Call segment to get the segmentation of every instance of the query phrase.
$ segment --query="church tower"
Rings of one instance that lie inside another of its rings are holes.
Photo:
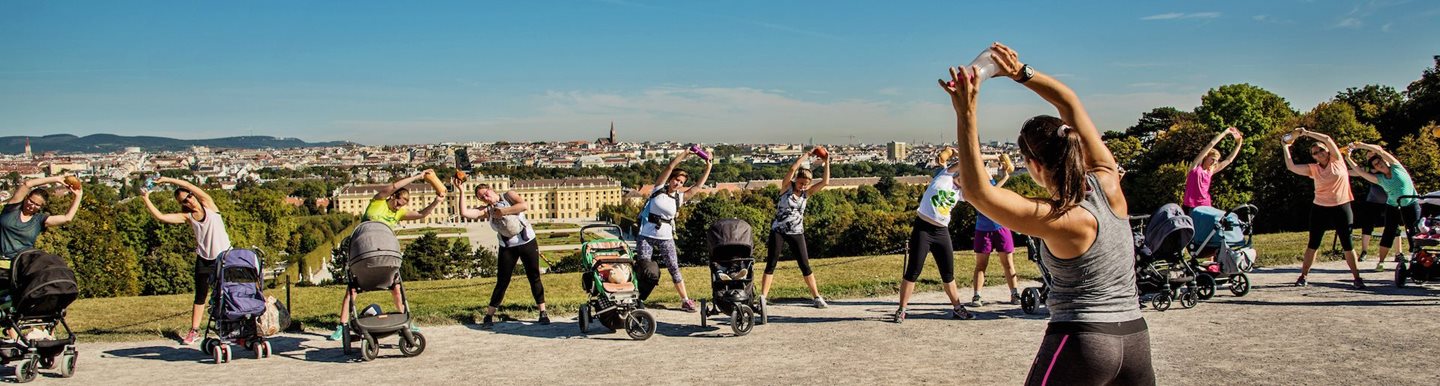
[[[615,145],[617,144],[616,137],[616,131],[613,120],[610,125],[609,138],[609,144],[611,145]]]
[[[24,155],[26,159],[31,160],[35,160],[33,155],[32,150],[28,136],[26,139],[26,144],[24,150]],[[613,135],[613,127],[612,129],[612,137]]]

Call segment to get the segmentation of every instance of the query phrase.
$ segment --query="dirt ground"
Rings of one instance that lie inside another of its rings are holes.
[[[198,350],[168,341],[83,344],[76,377],[64,381],[44,373],[40,383],[129,385],[278,384],[614,384],[625,381],[646,384],[1022,384],[1042,337],[1047,317],[1025,315],[1017,306],[998,304],[980,307],[977,321],[947,320],[948,304],[941,293],[920,294],[905,324],[888,323],[888,314],[895,309],[895,298],[832,300],[830,309],[814,309],[800,301],[781,301],[772,308],[771,324],[757,326],[750,335],[736,338],[718,316],[706,327],[699,327],[699,316],[674,310],[655,310],[661,326],[649,341],[631,341],[622,333],[580,334],[573,316],[547,326],[515,321],[499,324],[493,333],[474,326],[424,326],[430,347],[420,357],[403,358],[395,348],[383,348],[379,360],[359,364],[319,334],[287,335],[274,340],[276,355],[263,361],[245,357],[251,352],[240,349],[234,362],[217,366]],[[1298,267],[1266,268],[1251,274],[1256,288],[1246,297],[1235,297],[1223,289],[1217,297],[1192,309],[1146,310],[1156,371],[1161,384],[1437,384],[1440,372],[1432,360],[1440,353],[1440,340],[1433,334],[1440,329],[1440,293],[1437,287],[1394,289],[1390,273],[1364,272],[1371,289],[1350,291],[1343,262],[1319,264],[1307,288],[1291,287]],[[991,301],[1007,297],[1004,288],[987,288],[983,294]]]

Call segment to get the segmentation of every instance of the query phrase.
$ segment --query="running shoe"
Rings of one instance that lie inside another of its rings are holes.
[[[975,318],[974,314],[970,312],[963,305],[957,307],[953,310],[952,319],[965,320],[970,320]]]
[[[898,308],[892,315],[892,321],[897,324],[903,323],[906,318],[907,314],[905,308]]]
[[[331,334],[327,338],[327,340],[332,341],[337,341],[343,338],[344,329],[344,325],[337,325]]]
[[[1301,276],[1303,277],[1298,278],[1296,282],[1295,281],[1295,286],[1300,287],[1304,287],[1308,286],[1308,282],[1305,277]]]
[[[1362,252],[1357,256],[1357,261],[1362,262],[1366,261],[1367,253],[1368,252]]]
[[[543,310],[539,312],[539,316],[538,323],[541,325],[549,325],[551,322],[547,312]]]
[[[485,315],[481,325],[481,329],[486,330],[492,330],[494,326],[493,317],[492,315]]]
[[[1375,271],[1378,272],[1385,272],[1384,261],[1382,260],[1378,261],[1375,267]]]
[[[1357,279],[1359,278],[1355,279],[1352,285],[1352,289],[1358,290],[1362,290],[1366,289],[1366,285],[1364,284],[1363,279]]]
[[[196,340],[199,336],[197,329],[190,329],[185,337],[181,341],[182,345],[192,345]]]
[[[747,269],[742,269],[730,274],[731,280],[743,280],[747,277],[748,273],[749,273]]]
[[[976,294],[973,297],[971,302],[966,305],[972,307],[983,307],[984,303],[980,295]]]
[[[820,309],[824,309],[828,308],[828,304],[826,302],[823,298],[824,297],[817,297],[813,299],[814,305],[815,308]]]
[[[682,307],[681,307],[684,312],[693,313],[698,312],[698,308],[695,301],[691,299],[684,299],[682,302]]]
[[[1020,296],[1018,292],[1013,290],[1012,290],[1010,294],[1010,299],[1008,303],[1006,304],[1015,305],[1016,305],[1020,304]]]

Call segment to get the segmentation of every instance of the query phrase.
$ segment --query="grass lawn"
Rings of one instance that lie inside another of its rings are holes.
[[[300,268],[299,260],[305,261],[305,265],[312,273],[317,273],[331,257],[333,246],[338,245],[344,238],[349,236],[359,224],[358,222],[351,225],[334,236],[334,239],[328,241],[319,247],[303,255],[283,273],[277,279],[277,281],[283,283],[286,277],[290,278],[292,282],[297,283],[303,280],[302,274]]]
[[[439,234],[452,234],[465,233],[468,229],[459,227],[426,227],[424,228],[401,229],[395,231],[396,236],[411,235],[420,235],[429,232],[433,232]]]
[[[542,230],[565,229],[575,229],[580,228],[580,225],[571,223],[532,223],[533,229]]]
[[[556,232],[552,233],[548,233],[536,234],[539,240],[540,246],[565,245],[576,245],[581,243],[580,239],[579,232]],[[587,240],[607,237],[600,233],[590,231]]]
[[[161,296],[81,299],[69,308],[69,320],[83,341],[99,341],[153,339],[161,336],[174,337],[188,326],[191,294]],[[819,258],[812,263],[824,296],[835,299],[896,295],[904,262],[900,255]],[[493,278],[407,282],[407,291],[412,306],[421,324],[473,323],[479,319],[495,282]],[[332,328],[336,322],[343,287],[297,287],[293,289],[292,316],[312,328]],[[573,315],[585,300],[578,273],[543,275],[548,305],[556,316]],[[1303,232],[1257,236],[1256,242],[1262,267],[1299,262],[1306,236]],[[783,261],[778,268],[771,299],[809,299],[799,272],[793,261]],[[525,280],[513,280],[500,313],[514,318],[534,318],[535,311]],[[682,270],[693,299],[709,298],[708,270],[704,267],[687,267]],[[968,251],[958,251],[956,279],[965,295],[971,284],[974,254]],[[939,291],[941,287],[933,260],[928,258],[917,291]],[[1021,279],[1038,279],[1038,268],[1026,259],[1024,248],[1019,248],[1014,257]],[[679,297],[669,285],[667,276],[650,300],[677,308]],[[386,292],[362,293],[357,304],[377,303],[387,310],[394,308]],[[987,286],[1002,285],[1002,267],[993,259],[987,271]],[[284,290],[273,290],[268,293],[283,300]]]

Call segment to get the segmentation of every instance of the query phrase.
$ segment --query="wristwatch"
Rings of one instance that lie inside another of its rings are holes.
[[[1034,75],[1034,71],[1032,67],[1025,63],[1020,70],[1021,77],[1014,80],[1018,83],[1024,83],[1032,79]]]

